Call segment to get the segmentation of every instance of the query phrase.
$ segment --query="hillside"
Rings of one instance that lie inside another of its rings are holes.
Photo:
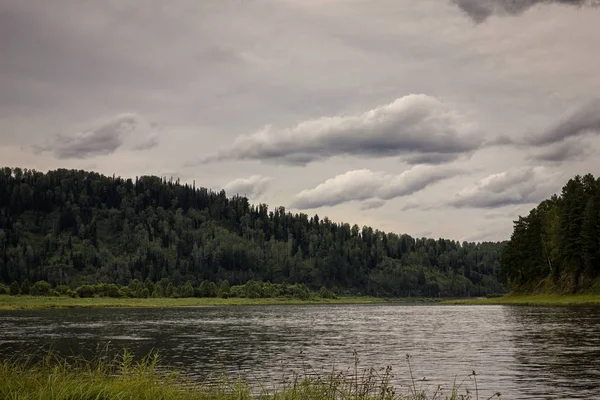
[[[583,177],[577,176],[570,180],[563,188],[561,194],[544,201],[531,211],[528,216],[519,218],[515,223],[511,239],[503,251],[502,260],[502,272],[507,278],[511,288],[517,292],[550,291],[565,293],[600,290],[600,286],[594,284],[600,270],[600,181],[589,174]]]
[[[417,238],[334,222],[316,215],[293,214],[280,207],[270,211],[265,204],[251,205],[246,197],[227,197],[224,191],[216,192],[151,176],[126,179],[105,176],[92,172],[60,169],[44,173],[18,168],[2,168],[0,172],[0,280],[6,283],[44,280],[53,285],[68,285],[72,287],[84,284],[113,283],[127,286],[133,279],[172,282],[176,287],[190,280],[195,288],[203,281],[218,283],[227,280],[233,285],[253,280],[276,283],[303,283],[314,289],[324,286],[336,292],[380,296],[477,296],[506,291],[498,279],[502,243],[460,243],[452,240]]]

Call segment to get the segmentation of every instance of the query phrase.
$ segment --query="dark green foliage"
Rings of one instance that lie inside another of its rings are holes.
[[[89,285],[82,285],[75,290],[75,292],[79,297],[83,298],[87,298],[94,297],[95,293],[95,289],[93,286]]]
[[[502,273],[506,276],[511,287],[518,290],[534,290],[545,278],[551,278],[551,282],[562,291],[570,292],[584,290],[590,286],[600,271],[600,226],[599,222],[600,208],[600,181],[589,174],[583,177],[577,176],[569,181],[563,188],[561,194],[543,202],[530,212],[527,217],[521,217],[516,221],[511,239],[504,249],[502,256]]]
[[[51,286],[48,282],[44,281],[38,281],[32,286],[30,290],[30,294],[36,296],[46,296],[50,295],[52,291],[52,287]]]
[[[30,289],[29,282],[26,278],[21,285],[21,289],[20,294],[25,295],[29,295],[30,293]]]
[[[31,170],[4,168],[0,170],[0,283],[47,280],[52,285],[82,286],[113,283],[121,286],[118,296],[142,297],[146,294],[160,296],[159,281],[165,296],[190,297],[195,295],[194,288],[210,296],[255,296],[274,295],[275,286],[259,288],[250,281],[302,284],[314,291],[321,287],[338,288],[340,294],[387,296],[475,296],[506,291],[498,279],[502,243],[470,243],[439,239],[415,238],[342,223],[334,223],[327,218],[289,213],[282,206],[271,210],[264,204],[250,205],[247,198],[236,196],[228,199],[224,191],[216,192],[150,176],[139,177],[134,180],[108,177],[96,173],[63,169],[42,173]],[[225,281],[234,286],[244,285],[244,293],[236,293],[215,284]],[[289,295],[305,296],[307,292],[297,289],[299,293]],[[108,295],[101,291],[92,295]]]
[[[17,295],[20,293],[20,289],[19,284],[15,281],[14,280],[10,286],[10,295],[15,296],[13,295]]]
[[[167,297],[171,297],[173,296],[175,291],[174,286],[172,282],[169,282],[165,290],[165,296]]]
[[[229,296],[230,288],[230,284],[228,280],[223,280],[220,285],[218,291],[218,295],[223,298],[227,298]]]
[[[9,293],[9,289],[5,286],[6,285],[0,284],[0,295],[7,294]]]
[[[337,298],[337,296],[326,288],[326,287],[323,286],[319,291],[319,297],[326,299],[333,299]]]

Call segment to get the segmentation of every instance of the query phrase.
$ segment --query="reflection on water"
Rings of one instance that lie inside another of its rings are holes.
[[[42,310],[0,312],[0,356],[8,356],[24,350],[33,351],[51,346],[59,353],[91,356],[107,345],[114,351],[125,347],[140,356],[157,349],[165,363],[182,363],[192,376],[202,378],[216,370],[258,379],[267,383],[277,382],[285,372],[306,370],[309,366],[326,374],[334,367],[339,370],[353,367],[353,351],[357,350],[361,368],[393,366],[397,384],[409,385],[410,379],[405,355],[411,354],[413,370],[422,387],[434,389],[440,383],[447,386],[466,377],[473,370],[477,371],[481,398],[486,398],[496,391],[502,392],[502,398],[518,399],[598,398],[600,347],[600,308],[537,308],[498,306],[371,305],[275,306],[140,309]]]
[[[529,395],[533,398],[539,397],[539,387],[544,387],[544,398],[568,398],[562,396],[567,392],[569,398],[596,399],[600,397],[600,338],[598,334],[600,326],[600,311],[596,308],[532,308],[512,307],[506,309],[507,322],[513,331],[513,337],[515,381],[523,395]]]

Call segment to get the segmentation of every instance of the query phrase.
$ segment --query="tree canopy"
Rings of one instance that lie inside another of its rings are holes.
[[[127,179],[78,170],[59,169],[43,173],[32,170],[6,167],[0,170],[0,280],[6,284],[45,281],[53,285],[116,284],[124,287],[134,280],[156,282],[167,280],[177,287],[189,281],[198,292],[212,292],[216,284],[241,285],[251,281],[303,284],[313,290],[323,287],[338,293],[366,294],[381,296],[473,296],[504,292],[506,287],[498,280],[503,243],[472,243],[441,239],[414,238],[406,234],[387,233],[368,227],[333,222],[324,217],[288,212],[283,206],[270,210],[266,204],[251,205],[247,198],[239,196],[228,197],[224,191],[217,192],[154,176],[144,176]],[[582,224],[588,207],[585,201],[580,204]],[[170,290],[165,282],[164,291]]]
[[[548,284],[561,291],[571,292],[589,289],[600,270],[600,180],[589,174],[582,177],[577,176],[567,182],[560,195],[556,195],[542,202],[525,217],[520,217],[514,224],[514,230],[510,240],[503,250],[502,259],[502,272],[506,277],[511,288],[516,290],[529,291]]]

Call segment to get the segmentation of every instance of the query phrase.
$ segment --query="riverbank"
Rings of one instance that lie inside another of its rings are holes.
[[[79,358],[62,358],[51,354],[44,356],[42,361],[33,363],[26,356],[15,360],[0,360],[0,399],[27,399],[50,400],[77,399],[114,399],[145,400],[149,399],[216,400],[251,400],[255,399],[276,400],[313,400],[336,399],[363,400],[421,400],[445,398],[449,400],[474,399],[477,394],[477,386],[465,380],[457,386],[451,386],[444,390],[440,385],[434,393],[427,393],[419,388],[413,377],[408,377],[409,387],[395,387],[391,382],[393,377],[391,367],[377,371],[373,369],[361,371],[357,369],[349,373],[335,372],[322,376],[311,373],[286,377],[275,387],[266,387],[257,382],[250,382],[240,379],[217,378],[199,383],[190,380],[182,373],[160,366],[157,354],[151,354],[137,363],[127,351],[106,361],[106,356],[89,361]],[[498,393],[491,398],[500,397]]]
[[[450,300],[441,302],[440,304],[453,305],[505,305],[528,306],[600,306],[600,295],[590,294],[563,295],[553,294],[539,294],[535,295],[509,295],[497,298],[475,299],[470,299]]]
[[[246,298],[151,298],[144,299],[136,298],[120,298],[98,297],[91,298],[53,297],[0,295],[0,310],[44,309],[55,308],[105,308],[128,307],[187,307],[265,305],[298,305],[321,304],[354,304],[387,303],[391,302],[398,303],[428,303],[440,301],[436,299],[410,298],[379,298],[363,296],[357,297],[341,297],[334,299],[313,298],[306,300],[280,297],[276,298],[258,298],[254,299]]]

